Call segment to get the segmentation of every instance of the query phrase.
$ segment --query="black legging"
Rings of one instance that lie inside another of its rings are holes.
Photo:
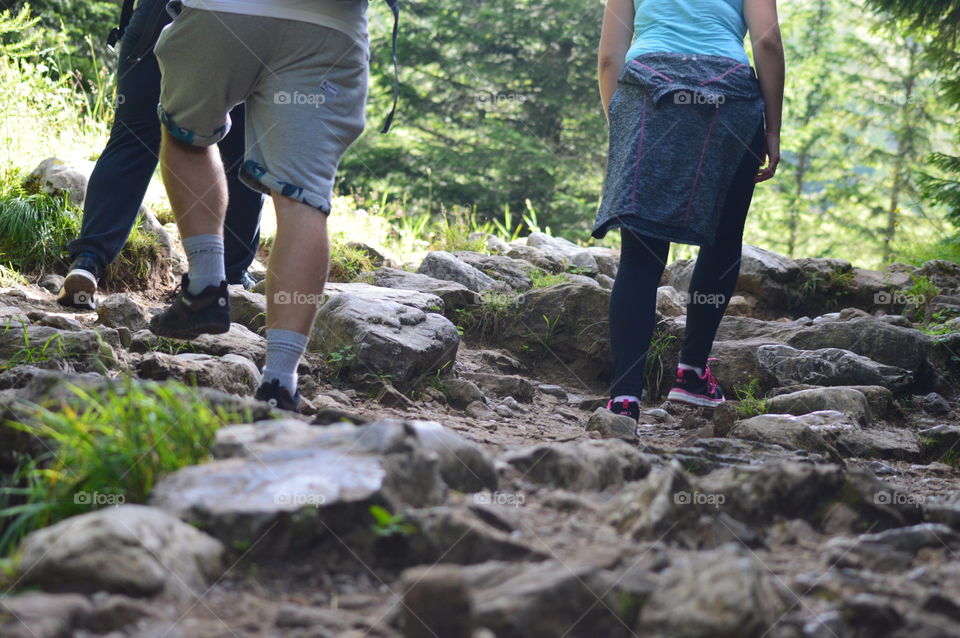
[[[700,248],[688,293],[685,337],[679,362],[701,368],[705,366],[720,322],[725,312],[739,275],[743,230],[754,189],[754,177],[759,166],[759,155],[764,139],[762,126],[736,171],[723,207],[714,245]],[[609,314],[610,339],[614,364],[610,396],[631,395],[640,397],[644,384],[645,355],[650,347],[656,319],[656,292],[666,264],[670,242],[621,229],[621,258],[610,301]]]

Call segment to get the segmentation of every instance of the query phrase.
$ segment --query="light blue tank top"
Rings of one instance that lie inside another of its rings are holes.
[[[749,65],[743,42],[747,29],[743,13],[743,0],[635,0],[634,41],[626,57],[627,62],[642,54],[657,52],[668,52],[725,56]]]

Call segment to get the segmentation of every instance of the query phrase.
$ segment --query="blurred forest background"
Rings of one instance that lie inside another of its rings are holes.
[[[596,54],[603,8],[602,1],[449,0],[403,3],[399,46],[401,89],[399,113],[391,134],[379,135],[379,125],[390,105],[392,82],[388,35],[393,22],[385,3],[371,0],[372,80],[368,130],[343,159],[339,192],[360,208],[381,210],[395,223],[421,229],[454,216],[475,228],[496,228],[508,236],[535,227],[586,243],[602,185],[607,133],[596,89]],[[867,267],[937,258],[960,260],[960,161],[957,156],[960,57],[956,49],[960,10],[959,0],[791,0],[780,5],[788,71],[782,162],[776,179],[758,187],[745,241],[791,256],[840,257]],[[9,12],[0,22],[0,173],[10,180],[46,157],[95,159],[105,141],[112,115],[116,55],[102,44],[119,15],[119,2],[98,0],[39,0],[32,2],[0,2]],[[678,246],[673,256],[690,256],[691,249]]]

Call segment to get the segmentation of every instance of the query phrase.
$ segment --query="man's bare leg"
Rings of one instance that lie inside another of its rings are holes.
[[[227,204],[227,186],[221,158],[217,146],[197,147],[188,145],[174,138],[164,129],[161,151],[161,172],[190,266],[188,291],[195,295],[209,286],[218,286],[225,277],[224,269],[223,222]]]
[[[275,380],[294,397],[296,393],[296,370],[298,362],[305,351],[317,312],[317,306],[326,281],[329,264],[329,247],[327,231],[327,215],[315,208],[275,193],[273,197],[277,216],[277,232],[270,258],[267,275],[267,359],[263,374],[263,384],[269,384]]]
[[[223,223],[227,200],[226,179],[217,147],[194,147],[177,140],[164,129],[160,157],[161,171],[190,268],[185,287],[170,306],[151,320],[149,329],[157,335],[171,338],[190,339],[203,334],[217,334],[227,332],[230,326],[230,317],[224,270]]]

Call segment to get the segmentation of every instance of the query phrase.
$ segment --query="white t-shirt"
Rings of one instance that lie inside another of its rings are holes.
[[[369,52],[369,43],[366,18],[367,0],[183,0],[183,5],[191,8],[301,21],[334,28],[346,34],[365,50]]]

